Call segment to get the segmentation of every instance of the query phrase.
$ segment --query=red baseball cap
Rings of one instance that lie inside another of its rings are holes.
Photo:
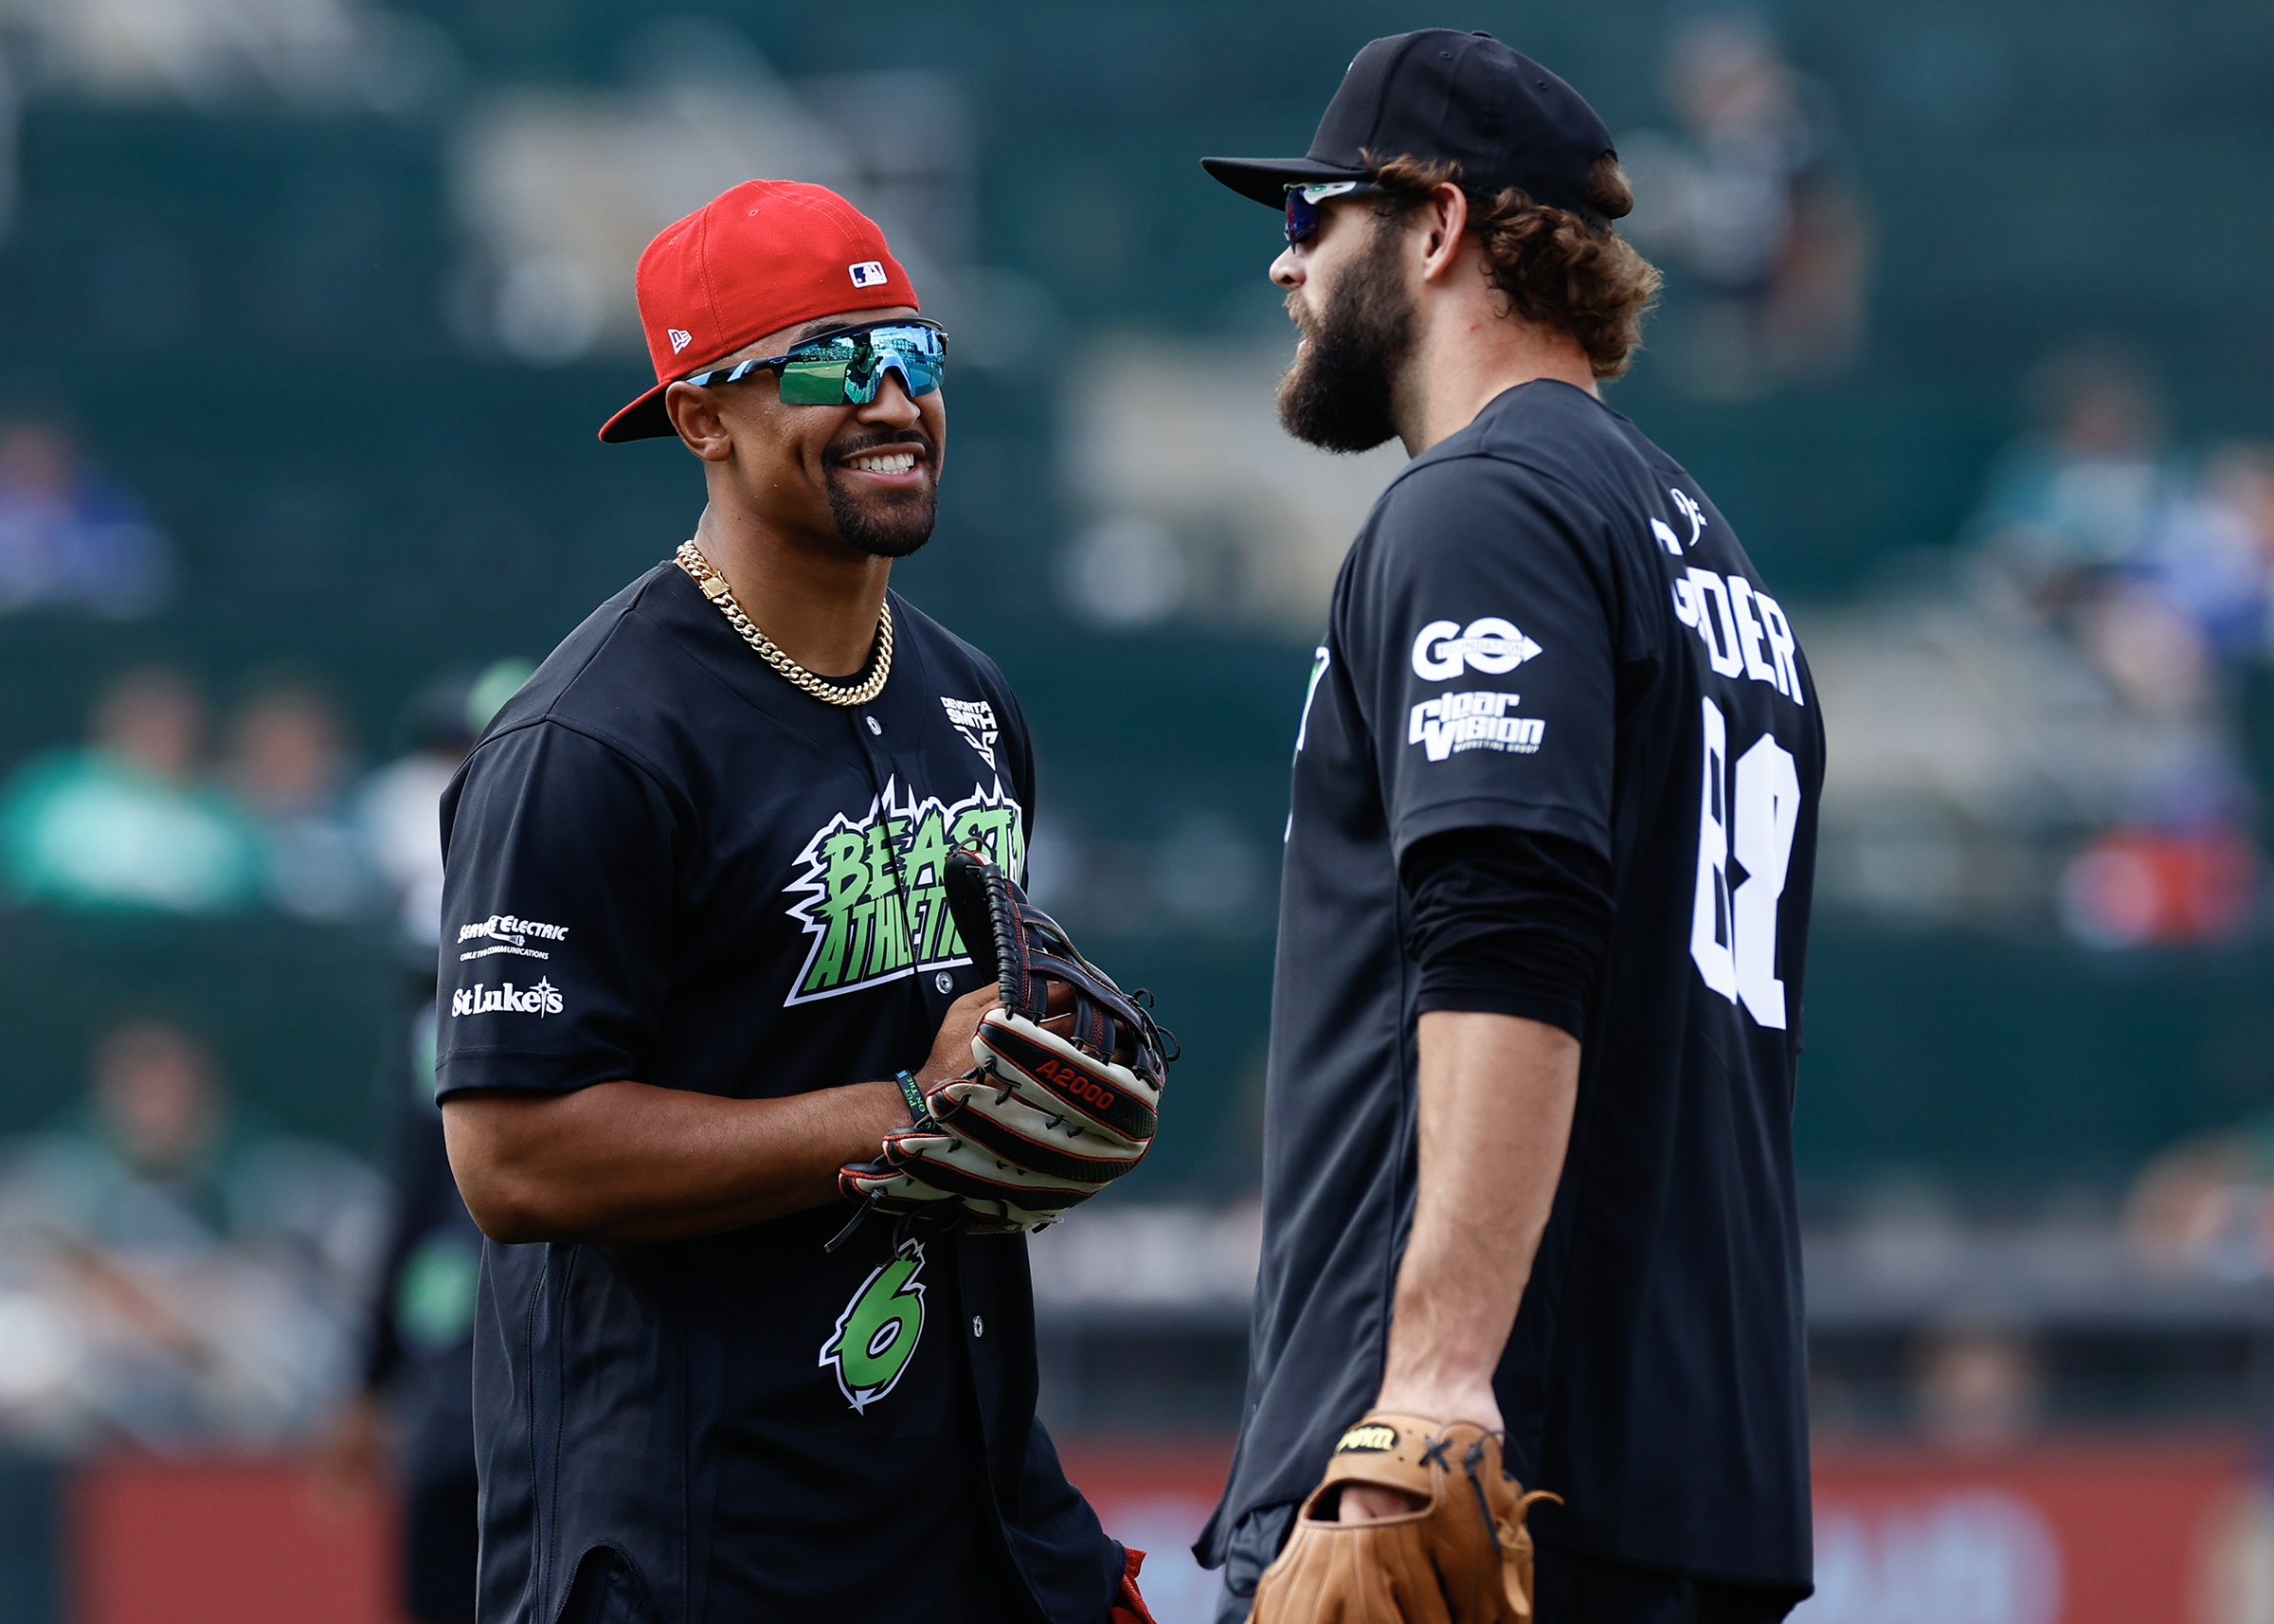
[[[825,187],[789,181],[754,180],[736,186],[660,232],[642,253],[635,279],[639,310],[659,383],[607,420],[598,437],[608,443],[668,436],[675,432],[662,406],[668,383],[697,371],[770,334],[832,313],[919,305],[912,284],[875,224]]]

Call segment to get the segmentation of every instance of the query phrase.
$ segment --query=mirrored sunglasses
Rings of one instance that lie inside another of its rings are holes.
[[[1372,183],[1346,181],[1306,185],[1290,184],[1285,189],[1285,232],[1287,242],[1291,245],[1307,243],[1317,234],[1324,218],[1324,204],[1332,198],[1371,194],[1381,189]]]
[[[779,356],[750,359],[688,376],[681,381],[700,386],[739,382],[763,370],[778,373],[783,404],[820,406],[870,404],[887,373],[896,370],[910,397],[919,397],[938,389],[944,377],[947,334],[936,322],[902,319],[853,327],[809,339]]]

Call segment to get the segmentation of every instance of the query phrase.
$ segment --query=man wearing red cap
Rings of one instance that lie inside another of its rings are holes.
[[[602,429],[609,442],[674,435],[703,462],[710,501],[692,539],[588,618],[497,716],[443,799],[447,867],[438,1078],[453,1165],[486,1245],[474,1376],[483,1528],[478,1615],[488,1624],[875,1619],[1093,1621],[1143,1617],[1126,1554],[1066,1480],[1033,1410],[1038,1378],[1023,1238],[876,1218],[844,1236],[839,1166],[867,1161],[923,1107],[915,1092],[968,1069],[972,1030],[990,1002],[943,904],[946,855],[977,846],[1014,876],[1022,871],[1034,796],[1031,751],[1018,703],[992,662],[886,589],[891,567],[930,535],[946,427],[940,387],[947,345],[874,223],[820,187],[753,180],[663,231],[641,258],[637,290],[659,382]]]

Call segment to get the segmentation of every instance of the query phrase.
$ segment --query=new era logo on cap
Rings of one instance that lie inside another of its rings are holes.
[[[853,284],[857,288],[865,288],[882,283],[888,280],[887,273],[881,262],[869,261],[849,265],[848,269]]]
[[[686,331],[671,327],[666,331],[675,355],[683,351],[692,341],[692,334]]]

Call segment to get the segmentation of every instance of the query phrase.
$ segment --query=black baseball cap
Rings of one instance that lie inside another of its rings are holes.
[[[1586,199],[1590,168],[1599,154],[1615,150],[1607,128],[1580,96],[1553,73],[1486,33],[1427,29],[1374,40],[1356,55],[1323,117],[1308,154],[1301,158],[1202,158],[1202,167],[1225,186],[1270,208],[1282,208],[1286,187],[1367,178],[1367,153],[1377,164],[1400,156],[1459,162],[1465,187],[1487,193],[1517,186],[1536,202],[1599,218]]]

